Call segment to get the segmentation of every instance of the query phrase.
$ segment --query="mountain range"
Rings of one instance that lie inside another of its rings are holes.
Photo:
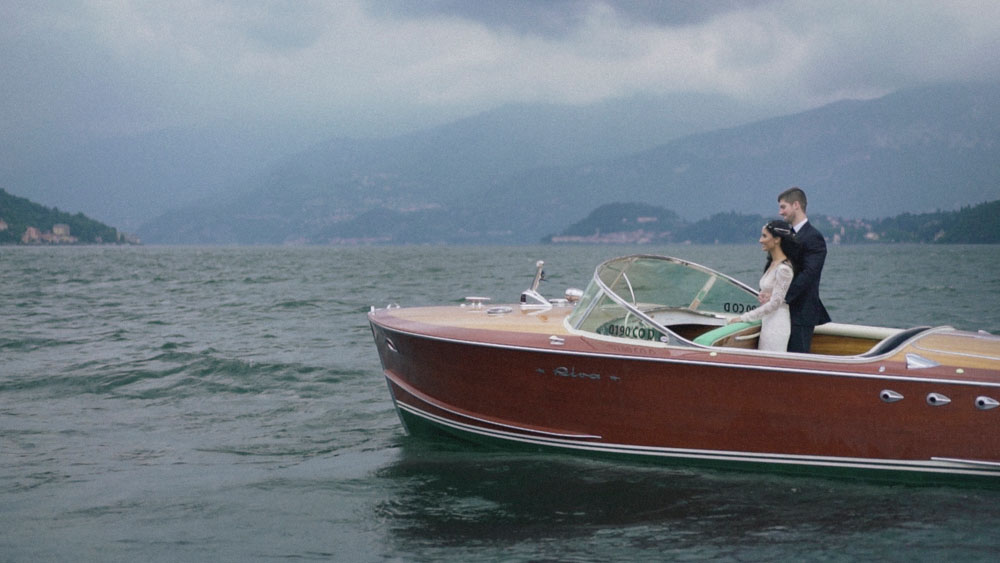
[[[809,212],[862,219],[945,210],[1000,199],[1000,84],[948,84],[901,91],[877,99],[836,102],[810,111],[740,123],[735,116],[747,114],[728,100],[623,100],[581,107],[531,105],[506,107],[452,123],[383,139],[335,139],[309,144],[306,139],[271,138],[261,131],[248,132],[245,145],[226,137],[173,133],[176,138],[189,139],[186,152],[156,136],[129,149],[118,143],[102,147],[98,162],[113,162],[115,154],[131,163],[130,183],[114,183],[114,165],[92,164],[100,173],[86,174],[87,150],[72,158],[75,168],[52,166],[48,176],[15,171],[0,177],[9,190],[42,178],[48,187],[76,180],[82,201],[92,205],[97,195],[125,210],[145,242],[157,244],[415,244],[430,243],[509,244],[534,243],[581,220],[601,205],[623,201],[662,206],[691,223],[720,212],[774,216],[778,191],[795,184],[805,188],[810,198]],[[54,191],[43,202],[107,217],[84,206],[53,199]],[[171,147],[171,154],[154,160],[155,146]],[[198,166],[182,165],[200,152],[204,157]],[[118,187],[102,189],[102,181]]]
[[[349,139],[337,137],[338,126],[316,122],[259,122],[251,118],[201,123],[189,128],[155,130],[141,134],[111,133],[83,142],[69,138],[23,161],[0,149],[0,187],[47,206],[74,209],[131,233],[170,210],[219,205],[261,190],[287,188],[283,173],[323,185],[341,183],[343,174],[378,175],[388,172],[428,177],[436,185],[460,190],[462,178],[515,171],[538,166],[561,166],[624,155],[658,145],[681,136],[748,121],[765,114],[760,109],[722,96],[694,96],[677,94],[658,97],[632,97],[579,106],[555,105],[510,105],[444,125],[415,130],[402,123],[400,132],[376,139]]]
[[[1000,198],[1000,86],[964,84],[911,89],[868,101],[841,101],[811,111],[678,138],[650,148],[606,159],[603,147],[589,160],[550,165],[561,142],[574,143],[572,136],[562,135],[527,142],[501,120],[485,116],[393,139],[363,142],[339,140],[318,145],[271,169],[260,187],[223,204],[180,209],[147,225],[140,233],[146,241],[172,243],[468,243],[518,244],[535,242],[579,220],[600,205],[623,200],[667,207],[689,221],[721,212],[774,214],[777,192],[798,184],[810,195],[811,211],[837,216],[873,218],[946,209]]]

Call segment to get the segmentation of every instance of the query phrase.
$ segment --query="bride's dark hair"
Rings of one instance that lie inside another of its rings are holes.
[[[798,245],[794,230],[790,224],[783,220],[777,219],[768,222],[764,225],[765,230],[773,236],[780,239],[780,244],[782,251],[790,261],[794,272],[798,274],[798,269],[794,261],[791,260],[792,256],[796,253]],[[771,255],[768,254],[765,265],[765,272],[770,265],[771,261]]]

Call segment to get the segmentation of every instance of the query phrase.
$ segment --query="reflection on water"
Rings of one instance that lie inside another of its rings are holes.
[[[454,442],[407,438],[400,451],[400,458],[379,471],[378,477],[392,482],[393,496],[375,505],[376,517],[387,520],[400,551],[466,546],[489,546],[512,556],[545,553],[544,544],[556,540],[579,549],[578,555],[598,555],[620,549],[634,557],[670,553],[678,557],[715,557],[738,553],[741,560],[766,560],[775,556],[847,559],[890,553],[898,540],[929,553],[939,550],[976,557],[991,551],[992,532],[955,520],[954,515],[973,511],[992,521],[999,517],[998,492],[944,487],[893,486],[844,480],[718,471],[597,460],[558,454],[518,454]],[[959,546],[952,544],[956,534],[966,540]]]

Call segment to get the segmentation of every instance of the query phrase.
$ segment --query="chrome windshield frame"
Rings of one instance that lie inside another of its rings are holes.
[[[655,320],[639,309],[637,305],[630,303],[609,287],[601,278],[600,274],[610,263],[627,261],[631,263],[641,260],[656,260],[669,262],[700,271],[708,275],[710,280],[715,278],[724,280],[756,297],[758,291],[732,277],[702,265],[682,259],[669,256],[649,254],[635,254],[612,258],[600,263],[595,269],[592,280],[600,289],[599,293],[594,295],[586,309],[571,328],[575,330],[584,330],[579,328],[590,315],[599,302],[602,294],[606,296],[624,309],[642,320],[666,336],[665,343],[671,345],[694,346],[698,345],[682,337]],[[691,308],[692,313],[707,315],[714,317],[723,318],[711,313],[702,313]],[[620,275],[627,277],[627,268],[623,268]],[[631,289],[631,282],[627,284]]]

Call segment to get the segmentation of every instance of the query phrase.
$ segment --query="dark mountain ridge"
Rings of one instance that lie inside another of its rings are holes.
[[[839,102],[807,112],[723,130],[689,136],[637,154],[589,166],[532,171],[482,194],[481,206],[503,206],[503,194],[519,191],[530,193],[540,209],[530,220],[536,225],[552,225],[583,216],[600,204],[625,199],[668,207],[689,220],[724,211],[772,214],[776,208],[775,195],[788,186],[801,185],[809,194],[811,210],[841,216],[880,216],[947,209],[1000,198],[1000,88],[995,85],[953,85],[900,92],[876,100]],[[516,232],[545,233],[525,222],[511,225]]]
[[[646,204],[628,203],[614,203],[600,206],[585,218],[557,234],[544,237],[542,242],[560,244],[639,244],[662,243],[738,244],[756,242],[763,224],[776,216],[722,212],[694,222],[685,221],[670,210]],[[809,218],[832,244],[906,243],[1000,244],[1000,200],[964,207],[955,211],[940,211],[918,214],[907,213],[880,219],[858,219],[820,215]]]

